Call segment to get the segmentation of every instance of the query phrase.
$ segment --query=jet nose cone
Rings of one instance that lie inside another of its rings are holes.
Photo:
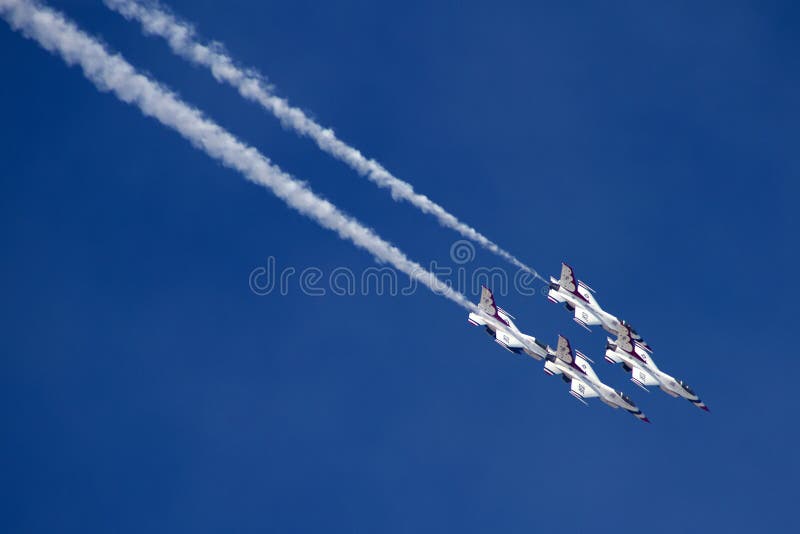
[[[647,416],[644,413],[637,409],[636,411],[631,411],[632,415],[633,415],[638,419],[646,423],[650,423],[651,422]]]
[[[710,412],[710,410],[706,404],[699,399],[695,400],[697,401],[692,401],[693,404],[699,408],[707,412]]]

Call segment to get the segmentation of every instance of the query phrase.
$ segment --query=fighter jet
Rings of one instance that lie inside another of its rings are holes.
[[[601,381],[592,368],[587,357],[578,351],[573,354],[569,341],[564,336],[559,336],[556,350],[549,349],[547,358],[543,370],[550,375],[561,374],[564,381],[571,384],[570,394],[586,405],[585,398],[598,397],[605,403],[613,408],[623,408],[641,421],[649,423],[648,419],[629,397],[620,391],[616,391]]]
[[[600,325],[611,334],[616,335],[622,326],[631,327],[628,323],[603,310],[593,296],[594,290],[583,282],[576,279],[573,268],[563,262],[559,281],[550,276],[548,299],[554,303],[564,303],[569,312],[574,312],[574,321],[586,329],[592,325]],[[630,330],[636,341],[649,348],[642,338],[631,328]]]
[[[634,339],[628,326],[623,325],[615,341],[608,337],[605,358],[609,363],[622,363],[623,368],[632,375],[631,380],[640,387],[646,390],[646,386],[658,386],[665,392],[673,397],[681,397],[686,399],[697,407],[706,411],[710,411],[693,390],[685,383],[659,370],[652,358],[648,349]]]
[[[513,322],[514,317],[496,305],[492,292],[487,287],[482,286],[481,298],[478,306],[480,313],[469,313],[468,321],[475,326],[483,326],[488,334],[502,347],[517,354],[524,353],[538,360],[544,359],[547,355],[547,346],[534,338],[521,332]]]

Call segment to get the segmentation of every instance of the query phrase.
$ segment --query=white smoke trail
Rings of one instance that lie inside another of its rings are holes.
[[[371,230],[338,210],[332,203],[317,196],[302,183],[283,172],[255,149],[244,144],[194,108],[183,102],[173,93],[138,72],[118,54],[111,55],[99,42],[80,30],[60,13],[29,0],[0,0],[0,15],[16,30],[39,43],[45,49],[60,56],[68,65],[80,65],[85,76],[102,91],[110,91],[123,101],[136,106],[146,115],[175,130],[195,146],[223,164],[238,171],[250,180],[268,188],[291,207],[358,246],[370,252],[380,261],[386,262],[440,294],[471,311],[478,309],[460,293],[447,286],[434,275],[406,257],[401,251],[382,239]]]
[[[277,117],[283,125],[314,140],[321,149],[343,162],[379,186],[390,189],[393,198],[406,200],[424,212],[433,215],[444,226],[450,228],[543,281],[548,282],[533,269],[468,225],[462,222],[426,196],[415,192],[410,184],[395,177],[376,161],[365,157],[356,149],[338,139],[331,129],[325,128],[308,117],[299,109],[291,106],[286,99],[275,96],[262,76],[254,70],[239,67],[218,43],[207,45],[199,42],[190,24],[176,17],[154,1],[144,3],[134,0],[103,0],[107,6],[127,18],[137,20],[145,33],[159,36],[165,39],[174,53],[191,62],[209,69],[217,81],[227,83],[237,89],[243,97],[257,103]]]

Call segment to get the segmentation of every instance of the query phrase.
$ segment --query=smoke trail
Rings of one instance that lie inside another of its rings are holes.
[[[144,32],[162,37],[167,41],[173,52],[191,62],[209,69],[217,81],[227,83],[237,89],[243,97],[257,103],[277,117],[283,125],[313,139],[321,149],[343,162],[379,186],[390,189],[393,198],[406,200],[424,212],[433,215],[444,226],[450,228],[543,281],[548,282],[533,269],[468,225],[462,222],[426,196],[415,192],[410,184],[395,177],[375,160],[366,158],[356,149],[338,139],[332,130],[323,127],[308,117],[299,109],[291,106],[287,100],[275,96],[262,76],[254,70],[239,67],[219,44],[206,45],[199,42],[190,24],[177,18],[153,1],[144,5],[136,0],[104,0],[105,5],[129,19],[135,19],[141,24]]]
[[[118,54],[111,55],[99,42],[80,30],[60,13],[29,0],[0,0],[0,15],[16,30],[39,43],[42,47],[59,56],[69,65],[77,64],[82,68],[84,75],[102,91],[110,91],[123,101],[135,105],[146,115],[175,130],[195,146],[223,164],[240,172],[248,179],[270,189],[291,207],[358,246],[370,252],[380,261],[386,262],[440,294],[471,311],[478,309],[460,293],[448,287],[434,275],[406,257],[403,253],[356,220],[344,214],[328,201],[317,196],[302,183],[283,172],[255,149],[242,143],[199,111],[180,100],[176,95],[138,72]]]

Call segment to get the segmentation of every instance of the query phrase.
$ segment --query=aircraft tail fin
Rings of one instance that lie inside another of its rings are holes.
[[[652,348],[649,345],[642,337],[641,335],[637,333],[635,329],[629,323],[622,319],[621,324],[628,328],[631,338],[637,345],[651,353],[653,352]]]
[[[562,266],[561,271],[559,282],[559,286],[567,291],[575,293],[577,290],[577,280],[575,277],[573,268],[569,265],[562,262]]]
[[[509,326],[508,316],[503,316],[505,315],[496,304],[492,291],[487,286],[482,286],[481,297],[478,306],[480,311],[491,317],[495,318],[508,326]]]
[[[557,347],[554,356],[559,359],[568,364],[572,364],[574,361],[574,356],[569,340],[563,336],[559,334]]]
[[[555,281],[551,279],[551,289],[558,289],[559,287],[579,297],[579,298],[592,305],[599,306],[593,294],[594,290],[585,283],[577,279],[574,273],[574,269],[569,265],[562,262],[562,267],[560,277],[556,285]]]
[[[614,343],[618,349],[629,354],[635,355],[634,342],[631,331],[630,326],[622,322],[618,330],[617,337]]]
[[[573,364],[590,377],[597,378],[597,376],[589,363],[593,363],[591,359],[578,350],[573,350],[568,339],[561,335],[559,335],[557,347],[554,354],[555,357],[568,364]]]

